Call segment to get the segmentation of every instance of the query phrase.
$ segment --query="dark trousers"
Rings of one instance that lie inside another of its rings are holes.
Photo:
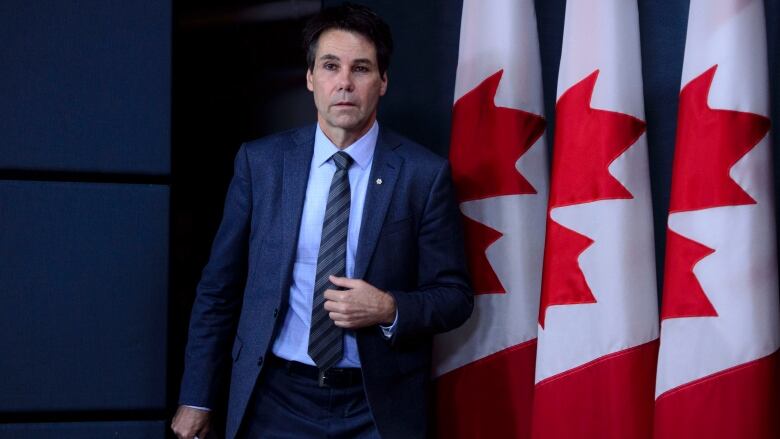
[[[277,364],[267,364],[258,380],[237,437],[248,439],[280,439],[284,438],[297,439],[317,438],[328,439],[378,439],[379,436],[366,399],[362,384],[341,388],[320,387],[316,379],[300,375]]]

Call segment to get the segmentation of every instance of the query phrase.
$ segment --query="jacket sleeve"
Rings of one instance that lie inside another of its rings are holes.
[[[209,260],[203,271],[197,289],[190,320],[188,340],[185,352],[185,365],[179,400],[180,404],[213,408],[220,390],[224,388],[230,356],[230,347],[234,338],[242,301],[247,272],[248,247],[252,200],[250,176],[246,147],[241,145],[234,162],[234,174],[228,188],[222,221],[213,243]]]
[[[418,233],[418,288],[413,291],[400,292],[389,291],[395,299],[398,312],[396,326],[391,339],[391,344],[421,336],[427,336],[455,329],[466,321],[471,314],[473,307],[473,295],[467,272],[461,219],[454,196],[448,163],[444,162],[433,181],[423,212]]]

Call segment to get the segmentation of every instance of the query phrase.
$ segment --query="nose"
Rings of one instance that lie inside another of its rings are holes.
[[[354,86],[351,73],[348,69],[344,69],[339,72],[337,79],[337,84],[339,91],[345,91],[349,92],[353,91]]]

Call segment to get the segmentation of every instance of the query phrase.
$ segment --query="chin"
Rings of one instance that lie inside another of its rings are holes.
[[[360,128],[362,125],[362,123],[351,118],[348,119],[346,118],[343,119],[339,118],[332,121],[331,125],[338,128],[346,130],[352,130]]]

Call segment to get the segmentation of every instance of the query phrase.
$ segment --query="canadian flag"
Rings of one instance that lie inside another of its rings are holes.
[[[780,438],[780,377],[778,373],[778,351],[780,336],[772,167],[769,135],[769,98],[764,5],[762,0],[691,0],[680,96],[676,145],[668,223],[660,347],[656,393],[655,438]]]
[[[504,437],[529,438],[536,345],[536,320],[540,290],[546,206],[548,187],[540,58],[533,0],[464,0],[463,5],[450,156],[453,176],[464,222],[471,275],[476,294],[474,314],[462,327],[437,337],[434,346],[434,375],[437,379],[438,435],[445,438]]]
[[[651,438],[653,418],[653,392],[658,345],[657,295],[651,203],[644,116],[637,3],[632,0],[567,0],[556,108],[553,159],[540,308],[533,425],[533,438]]]

